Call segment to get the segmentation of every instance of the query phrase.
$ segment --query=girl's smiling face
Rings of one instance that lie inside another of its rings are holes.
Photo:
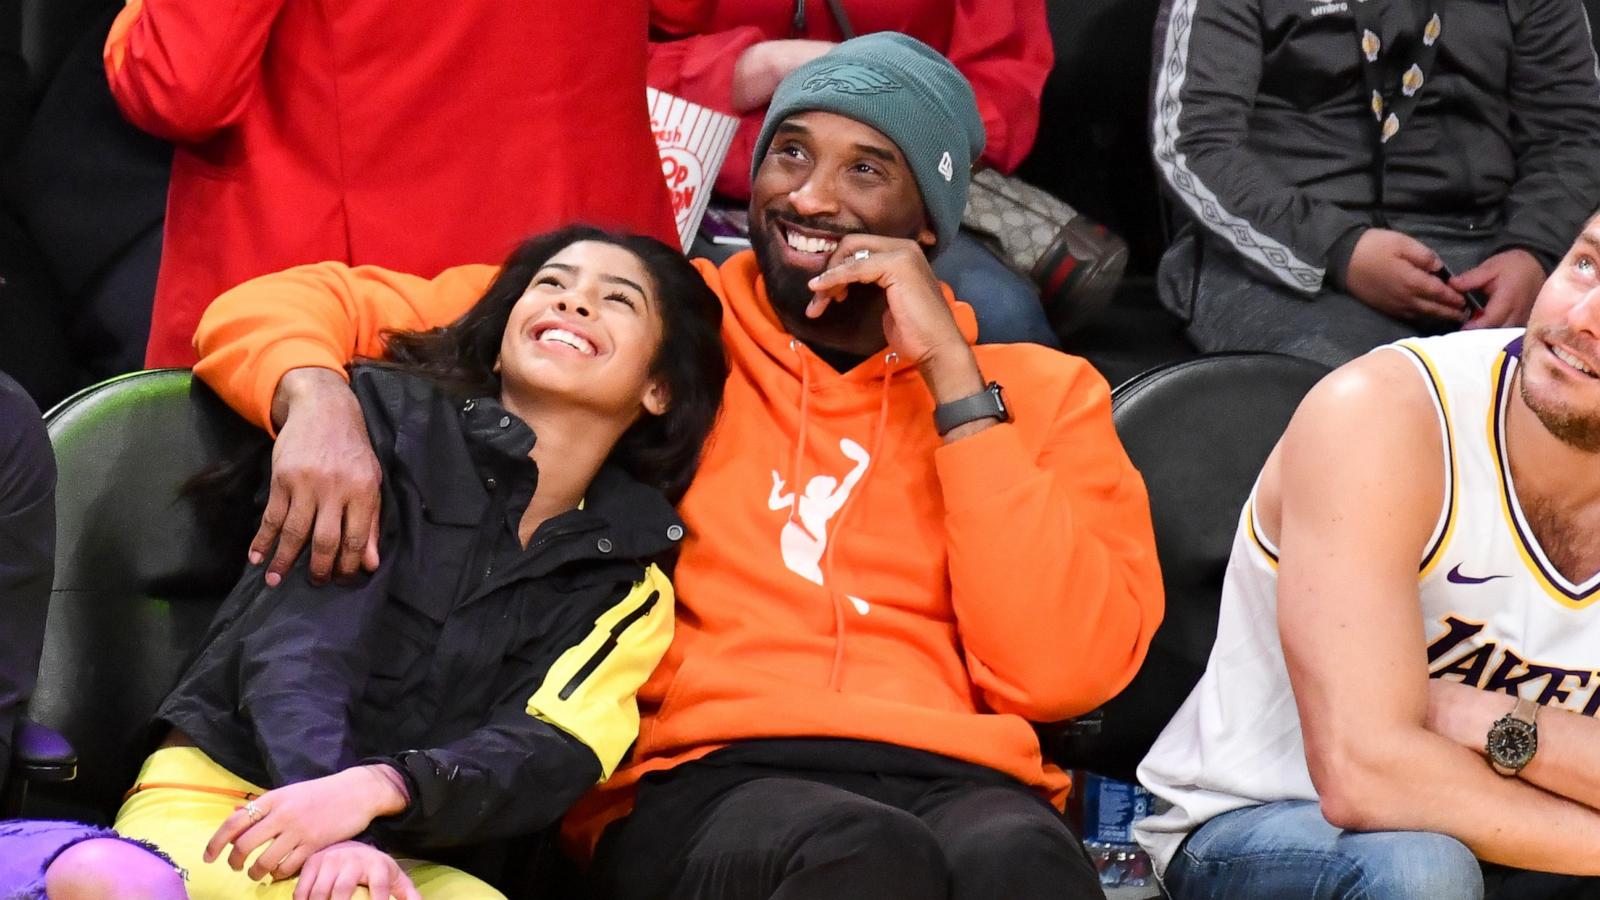
[[[511,311],[501,343],[499,362],[502,382],[502,400],[510,407],[521,405],[518,400],[537,402],[560,398],[599,412],[635,418],[641,411],[658,415],[667,409],[667,389],[651,372],[663,339],[660,302],[654,280],[638,257],[622,247],[599,241],[577,241],[555,254],[537,271]]]

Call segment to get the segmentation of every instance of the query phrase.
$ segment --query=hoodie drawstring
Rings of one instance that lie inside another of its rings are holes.
[[[839,691],[844,661],[847,620],[844,595],[836,588],[833,573],[834,552],[842,536],[849,513],[864,482],[876,465],[887,427],[892,369],[898,361],[898,355],[891,351],[884,357],[885,371],[881,380],[880,404],[866,470],[828,529],[829,536],[821,567],[824,582],[833,608],[835,648],[828,681],[829,690]],[[796,353],[799,363],[801,379],[800,394],[800,418],[795,449],[790,468],[788,483],[794,487],[795,499],[790,506],[788,521],[795,524],[813,538],[799,514],[802,467],[806,447],[809,416],[810,370],[799,341],[791,338],[790,349]]]
[[[794,501],[790,506],[788,521],[793,523],[814,540],[816,535],[811,535],[799,515],[800,490],[803,483],[800,478],[806,444],[808,420],[810,387],[809,370],[804,353],[800,352],[800,342],[796,339],[790,339],[790,350],[795,352],[799,362],[801,376],[800,397],[800,418],[796,445],[791,464],[788,483],[795,492]]]
[[[891,368],[898,360],[897,353],[891,352],[885,356],[885,371],[881,380],[880,406],[870,451],[868,467],[840,510],[836,523],[832,527],[823,561],[822,572],[834,610],[835,628],[835,649],[828,682],[828,690],[839,691],[843,672],[847,623],[844,597],[836,586],[833,570],[834,552],[843,534],[848,516],[865,481],[877,464],[887,425],[890,391]],[[805,425],[802,419],[801,434],[803,439]],[[802,417],[806,407],[802,403]]]

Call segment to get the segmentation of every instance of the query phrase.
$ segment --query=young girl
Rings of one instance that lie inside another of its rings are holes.
[[[118,832],[155,843],[187,871],[191,897],[346,897],[361,884],[376,898],[500,896],[464,872],[409,858],[433,848],[472,844],[547,827],[586,789],[609,775],[636,736],[635,692],[666,649],[674,610],[671,585],[652,561],[672,552],[685,533],[670,504],[686,489],[720,400],[727,368],[719,340],[719,302],[679,253],[652,239],[574,227],[531,240],[513,253],[480,303],[446,329],[390,335],[387,362],[355,367],[350,378],[383,472],[381,562],[373,573],[340,583],[313,585],[304,556],[277,587],[266,586],[261,563],[251,567],[219,610],[198,656],[156,715],[172,732],[145,765],[116,821]]]

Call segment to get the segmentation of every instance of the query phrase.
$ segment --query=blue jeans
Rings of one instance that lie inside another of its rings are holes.
[[[1034,343],[1057,349],[1060,344],[1046,316],[1037,287],[998,258],[976,239],[963,231],[957,234],[931,263],[935,275],[950,286],[956,298],[972,305],[979,327],[978,343]]]
[[[1484,879],[1476,858],[1466,846],[1452,837],[1428,832],[1355,832],[1339,829],[1324,820],[1316,801],[1285,801],[1246,808],[1221,815],[1205,823],[1188,838],[1167,868],[1163,881],[1174,900],[1281,900],[1479,900],[1485,896]]]

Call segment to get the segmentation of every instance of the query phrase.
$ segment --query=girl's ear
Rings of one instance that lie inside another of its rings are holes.
[[[642,398],[641,403],[646,412],[652,415],[660,416],[666,412],[670,406],[670,392],[665,383],[662,379],[653,379],[648,386]]]

